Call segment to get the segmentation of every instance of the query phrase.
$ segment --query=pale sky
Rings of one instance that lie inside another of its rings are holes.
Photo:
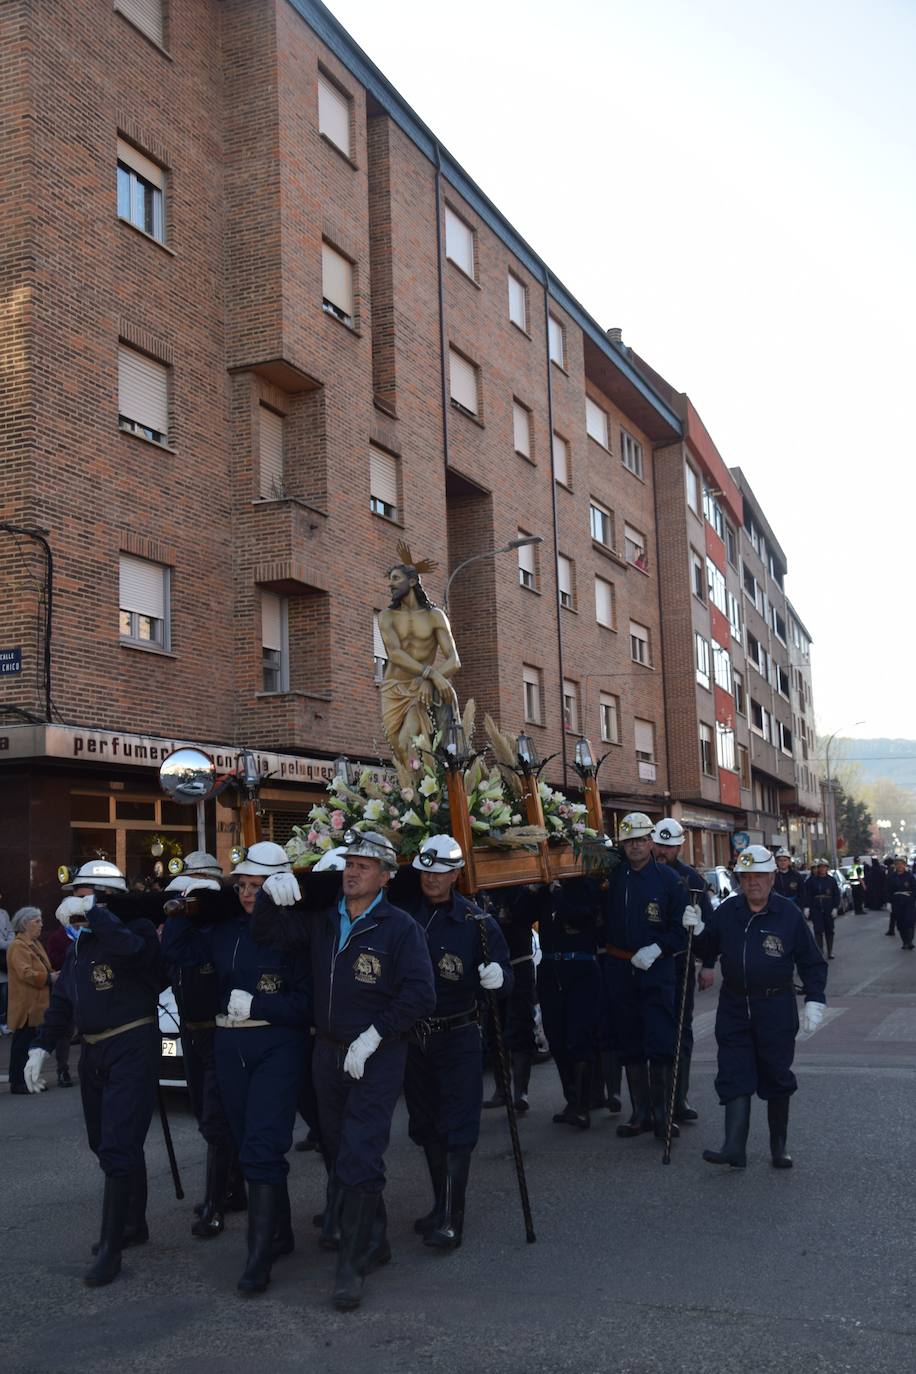
[[[620,326],[627,341],[695,404],[727,464],[743,468],[788,558],[787,590],[814,639],[814,697],[820,730],[867,737],[916,737],[910,706],[916,657],[913,397],[916,323],[916,79],[916,4],[911,0],[757,0],[571,0],[514,4],[477,0],[433,7],[428,0],[331,0],[331,10],[425,122],[589,312],[605,327]]]

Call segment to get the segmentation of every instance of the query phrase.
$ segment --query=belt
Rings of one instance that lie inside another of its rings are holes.
[[[272,1024],[265,1020],[256,1019],[234,1020],[223,1014],[217,1014],[215,1024],[217,1028],[226,1029],[239,1029],[263,1027]]]
[[[546,952],[541,955],[544,960],[559,961],[564,961],[583,960],[594,961],[596,956],[592,953],[584,951],[571,951],[569,952]]]
[[[186,1030],[195,1031],[215,1028],[216,1022],[212,1019],[205,1021],[195,1021],[197,1022],[186,1021],[183,1023]]]
[[[786,994],[794,991],[794,984],[788,984],[767,988],[761,987],[745,988],[728,980],[723,980],[723,987],[734,996],[741,998],[746,998],[754,1000],[761,999],[768,999]]]
[[[606,953],[611,956],[620,960],[631,961],[636,951],[623,949],[614,945],[608,944],[606,947]]]
[[[516,958],[510,959],[510,965],[514,966],[523,962],[532,961],[534,957],[532,953],[524,956],[520,956]]]
[[[144,1025],[153,1025],[156,1019],[152,1016],[147,1016],[99,1033],[91,1034],[83,1033],[82,1039],[89,1044],[95,1044]]]
[[[449,1016],[434,1018],[426,1018],[417,1022],[414,1028],[418,1035],[422,1037],[429,1034],[447,1032],[471,1025],[479,1024],[479,1013],[476,1007],[468,1011]]]

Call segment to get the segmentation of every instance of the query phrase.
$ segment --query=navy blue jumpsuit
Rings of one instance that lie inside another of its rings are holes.
[[[254,943],[251,932],[251,920],[241,907],[233,891],[194,892],[202,919],[216,922],[199,926],[183,914],[167,921],[162,942],[163,955],[169,962],[190,967],[213,963],[218,981],[218,1017],[214,1043],[215,1063],[221,1101],[234,1138],[244,1176],[251,1183],[282,1185],[288,1172],[287,1153],[291,1145],[304,1059],[310,1000],[306,960],[301,955]],[[253,993],[248,1025],[233,1027],[219,1024],[234,988]]]
[[[715,1028],[718,1047],[718,1071],[715,1083],[721,1104],[756,1093],[764,1101],[793,1094],[798,1084],[791,1070],[799,1021],[793,980],[796,969],[803,985],[806,1001],[824,1002],[828,965],[817,947],[805,920],[795,903],[771,891],[765,910],[753,915],[743,893],[729,898],[717,908],[698,943],[707,970],[720,959],[722,978]]]
[[[777,894],[795,902],[801,911],[806,907],[805,892],[806,880],[801,873],[791,867],[785,872],[777,871],[775,875],[774,890]]]
[[[643,868],[635,871],[625,859],[612,874],[605,899],[607,954],[605,966],[611,1021],[611,1046],[625,1066],[649,1060],[658,1063],[673,1062],[676,1040],[676,983],[684,962],[675,958],[686,948],[686,934],[682,922],[688,896],[687,889],[671,869],[651,858]],[[657,944],[663,952],[646,971],[638,970],[630,960],[640,948]]]
[[[828,874],[823,877],[809,876],[805,884],[804,907],[810,910],[810,916],[816,940],[819,945],[826,939],[829,952],[832,948],[834,937],[835,919],[830,912],[839,909],[841,899],[839,889],[835,880]]]
[[[513,980],[507,999],[500,1003],[505,1047],[509,1054],[520,1054],[533,1061],[537,1053],[534,1010],[538,1000],[532,943],[532,928],[539,915],[535,897],[527,886],[493,890],[491,896],[493,913],[507,945]]]
[[[541,890],[538,895],[538,929],[542,958],[537,971],[537,986],[544,1031],[567,1097],[572,1092],[573,1065],[592,1062],[595,1053],[601,1007],[600,975],[596,959],[597,935],[601,911],[601,880],[590,877],[576,877]]]
[[[885,888],[887,899],[890,903],[892,920],[895,924],[904,949],[913,949],[914,935],[914,924],[916,924],[916,878],[911,871],[906,870],[900,874],[892,872],[888,875]]]
[[[165,982],[155,926],[146,918],[121,921],[98,897],[87,918],[88,923],[68,952],[33,1046],[51,1053],[61,1036],[75,1023],[82,1038],[79,1078],[88,1142],[106,1176],[125,1176],[145,1168],[143,1149],[156,1101],[160,1040],[157,1022],[157,997]]]
[[[676,1014],[680,1015],[680,1000],[686,991],[681,1052],[686,1056],[691,1056],[694,1043],[692,1026],[695,1001],[696,982],[694,966],[686,970],[686,988],[684,963],[686,947],[683,954],[676,954],[675,1005]],[[696,870],[677,859],[671,868],[687,891],[687,903],[699,906],[704,924],[709,922],[713,910],[705,881]],[[692,965],[696,953],[691,954]]]
[[[435,980],[436,1004],[432,1017],[418,1022],[410,1036],[404,1085],[411,1140],[423,1147],[440,1143],[447,1150],[472,1149],[478,1141],[481,1111],[483,1068],[478,1000],[480,989],[478,965],[484,961],[481,947],[480,920],[486,923],[490,961],[500,963],[505,978],[497,996],[506,997],[512,992],[513,978],[507,945],[497,923],[489,916],[483,916],[473,902],[453,889],[446,904],[432,905],[421,899],[411,911],[426,939]]]

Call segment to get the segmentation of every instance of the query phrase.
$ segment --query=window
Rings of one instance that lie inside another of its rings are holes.
[[[742,634],[741,611],[740,604],[737,598],[730,592],[727,593],[728,611],[728,617],[731,629],[732,637],[736,639],[739,644],[742,642]]]
[[[707,557],[706,562],[706,572],[708,592],[710,600],[723,614],[727,614],[727,594],[725,578],[713,561]]]
[[[742,574],[744,590],[760,614],[765,616],[765,597],[752,572],[746,564],[742,564]]]
[[[781,751],[791,757],[793,753],[793,737],[791,729],[781,722],[779,724],[779,736]]]
[[[563,324],[551,314],[548,318],[548,350],[550,360],[562,368],[565,367],[565,333]]]
[[[611,629],[615,628],[616,621],[615,610],[615,597],[613,584],[599,576],[595,576],[595,609],[596,619],[599,624]]]
[[[784,619],[775,606],[771,606],[771,617],[773,629],[776,635],[783,644],[787,643],[786,628],[786,624]]]
[[[731,661],[728,651],[715,643],[712,650],[713,656],[713,675],[715,683],[727,693],[732,694],[732,678]]]
[[[574,566],[571,559],[559,553],[557,562],[558,592],[560,605],[569,609],[574,609],[575,605],[574,586]]]
[[[398,490],[399,464],[397,458],[390,454],[374,447],[370,447],[370,509],[375,513],[392,520],[398,519]]]
[[[737,538],[735,530],[729,525],[726,524],[726,552],[728,561],[731,566],[737,568]]]
[[[590,514],[589,512],[591,538],[607,548],[614,549],[613,513],[595,500],[590,500]]]
[[[452,403],[469,415],[477,416],[479,411],[478,370],[476,366],[453,348],[449,348],[449,357],[450,396]]]
[[[474,229],[446,204],[445,219],[446,256],[470,278],[475,279]]]
[[[169,618],[170,571],[166,566],[128,554],[121,554],[119,580],[119,633],[122,642],[168,650],[170,646]]]
[[[750,701],[750,724],[753,731],[759,734],[763,734],[763,710],[760,704],[753,697]]]
[[[272,592],[261,591],[262,656],[262,691],[267,692],[282,692],[288,690],[288,601]]]
[[[609,440],[608,417],[605,411],[590,398],[586,397],[586,427],[588,435],[606,449],[609,447]]]
[[[644,572],[648,572],[648,562],[645,549],[645,536],[629,524],[625,524],[624,531],[625,553],[626,560],[635,567]]]
[[[518,559],[519,581],[521,586],[536,590],[538,584],[536,558],[536,545],[527,545],[517,549]],[[518,538],[528,537],[528,532],[518,528]]]
[[[568,732],[579,733],[578,684],[571,680],[563,679],[563,701],[564,727]]]
[[[323,240],[322,245],[322,277],[323,307],[325,311],[346,324],[352,326],[354,321],[354,264]]]
[[[738,670],[732,669],[733,692],[735,701],[736,712],[742,715],[747,715],[747,707],[744,680],[743,676]]]
[[[725,522],[723,513],[715,498],[716,494],[703,482],[703,506],[705,518],[713,527],[720,538],[725,539]]]
[[[740,786],[745,789],[750,789],[751,785],[751,776],[748,750],[745,746],[737,745],[737,751],[738,769],[740,777]]]
[[[151,40],[161,47],[164,41],[162,0],[115,0],[114,9],[120,12]]]
[[[527,286],[510,271],[508,278],[509,320],[527,334]]]
[[[639,780],[644,781],[655,781],[656,775],[655,752],[655,727],[652,722],[635,718],[634,723],[634,741]]]
[[[125,430],[142,436],[149,440],[164,445],[168,444],[168,367],[123,344],[118,349],[119,379],[119,427]]]
[[[569,451],[568,442],[554,431],[552,438],[553,470],[554,479],[571,490],[571,481]]]
[[[513,399],[513,439],[515,452],[531,460],[531,411],[517,400]]]
[[[648,628],[631,620],[629,624],[629,631],[631,659],[635,662],[648,666],[650,662],[650,641]]]
[[[687,501],[689,507],[695,514],[699,514],[699,488],[697,474],[689,463],[685,463],[685,477]]]
[[[716,771],[714,757],[713,734],[711,727],[703,721],[699,723],[699,739],[701,770],[705,775],[714,776]]]
[[[261,403],[259,407],[259,471],[260,475],[259,490],[261,497],[267,499],[281,499],[285,495],[284,484],[284,418],[279,414]]]
[[[783,588],[784,572],[781,566],[778,564],[772,551],[770,551],[768,561],[769,574],[781,591]]]
[[[599,710],[601,739],[606,743],[620,744],[620,720],[619,697],[608,693],[599,692]]]
[[[774,664],[776,675],[776,684],[778,692],[788,700],[790,696],[790,684],[789,677],[785,669],[780,664]]]
[[[621,456],[624,466],[630,471],[639,477],[643,476],[642,444],[621,428]]]
[[[695,551],[691,550],[692,588],[693,594],[705,604],[706,596],[706,574],[703,561]]]
[[[318,110],[319,132],[349,158],[351,154],[351,101],[344,93],[322,74],[318,75]]]
[[[383,641],[379,626],[379,613],[374,611],[372,620],[374,669],[373,678],[377,684],[383,680],[388,660],[387,650]]]
[[[164,241],[164,216],[163,211],[165,175],[163,169],[123,140],[117,139],[117,203],[119,216],[160,242]]]
[[[734,771],[736,766],[735,753],[735,735],[733,730],[720,722],[716,722],[716,758],[718,767]]]
[[[695,632],[695,672],[697,683],[708,689],[710,685],[710,660],[709,643],[702,634]]]
[[[540,671],[536,668],[523,664],[524,719],[527,723],[542,724],[542,700]]]

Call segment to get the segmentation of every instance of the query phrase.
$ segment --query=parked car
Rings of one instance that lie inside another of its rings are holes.
[[[843,915],[853,909],[854,904],[851,886],[843,872],[838,869],[828,870],[829,875],[834,878],[840,891],[840,902],[839,913]]]
[[[721,865],[704,871],[703,875],[710,891],[710,895],[716,905],[738,891],[737,885],[729,869]]]
[[[180,1024],[176,1000],[172,988],[168,987],[158,995],[158,1020],[160,1036],[159,1084],[164,1087],[186,1088],[186,1079],[180,1033]]]

